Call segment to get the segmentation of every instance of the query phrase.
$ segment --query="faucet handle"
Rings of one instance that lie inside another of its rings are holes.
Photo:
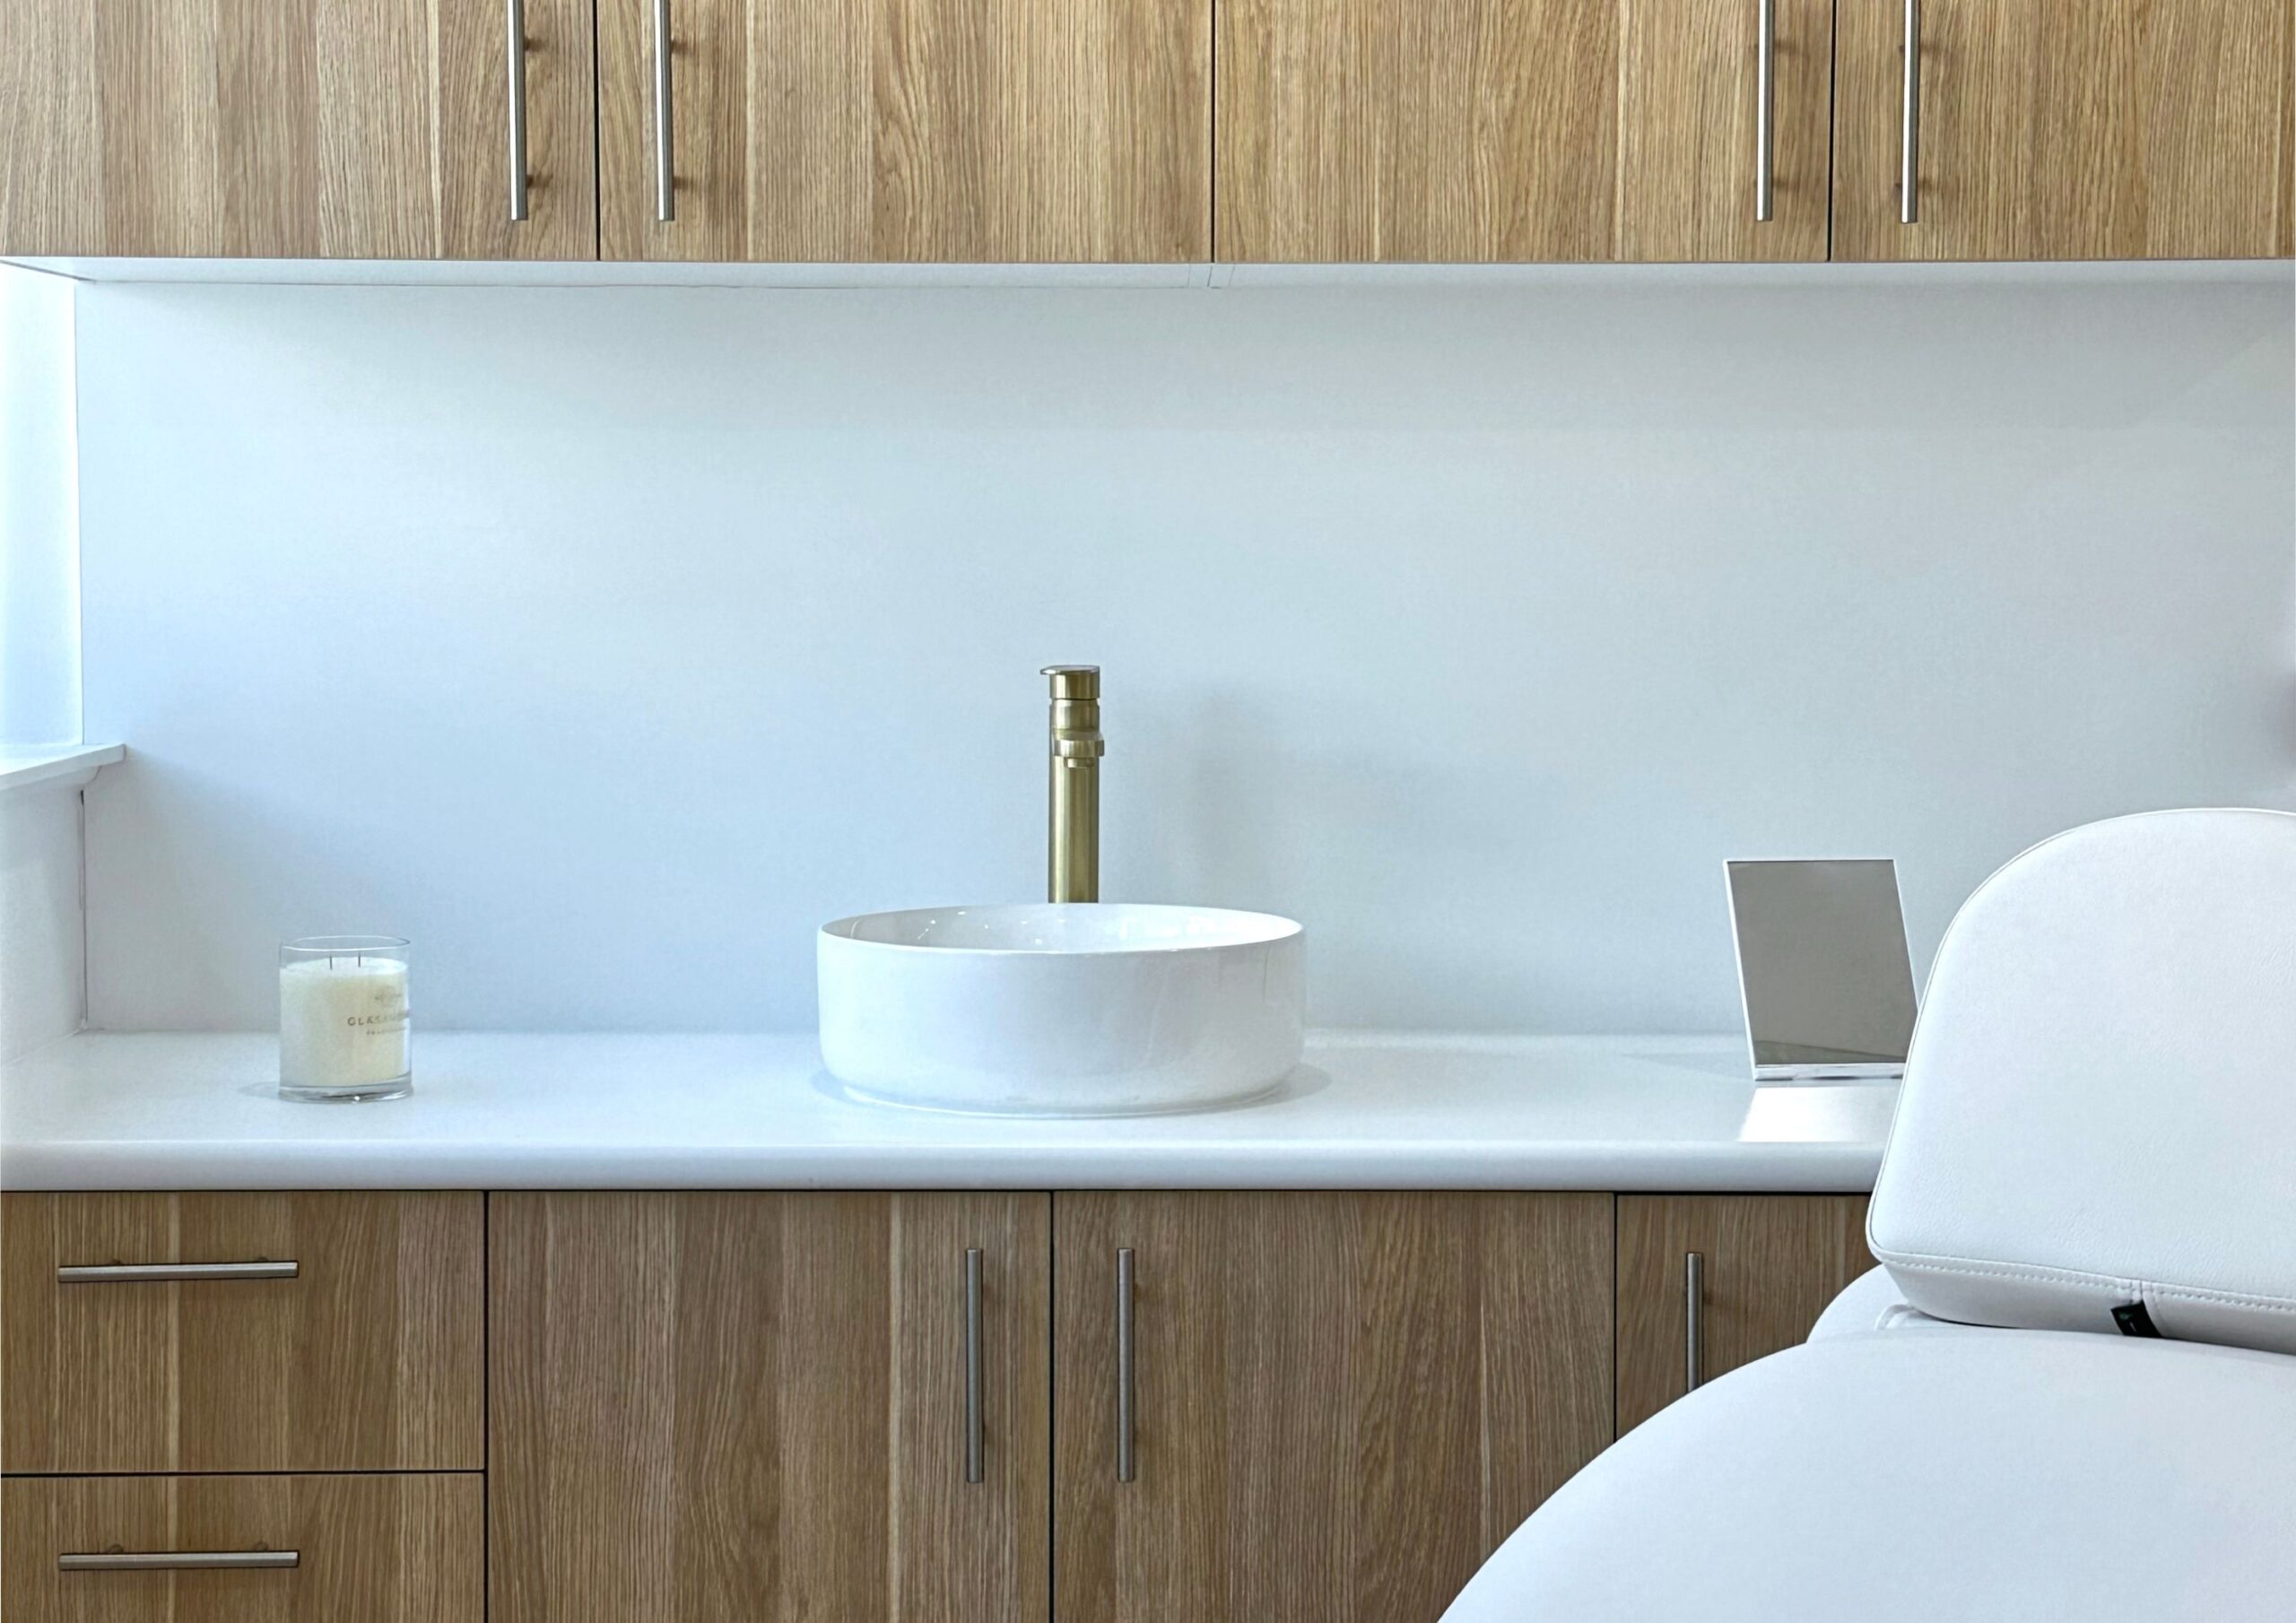
[[[1081,664],[1060,664],[1045,667],[1039,673],[1051,679],[1051,698],[1055,700],[1097,700],[1100,697],[1100,666]]]

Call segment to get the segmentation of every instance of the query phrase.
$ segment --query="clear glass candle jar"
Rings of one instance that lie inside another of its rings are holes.
[[[411,1031],[408,994],[410,945],[404,939],[385,936],[305,937],[280,947],[280,1091],[282,1098],[317,1100],[373,1100],[402,1097],[412,1090]]]

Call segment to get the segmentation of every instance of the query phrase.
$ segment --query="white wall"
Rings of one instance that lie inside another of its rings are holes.
[[[0,265],[0,754],[79,739],[81,698],[74,438],[74,282]],[[81,1018],[84,943],[79,796],[75,788],[44,787],[0,793],[0,1060],[76,1029]]]
[[[83,936],[80,794],[75,787],[46,785],[0,794],[0,1061],[78,1029],[83,1011]]]
[[[1107,894],[1269,907],[1307,919],[1318,1021],[1555,1030],[1727,1028],[1737,1020],[1719,867],[1727,855],[1890,853],[1900,858],[1918,959],[1971,885],[2026,842],[2085,818],[2174,803],[2288,801],[2296,483],[2290,285],[2284,269],[2237,281],[1569,279],[1514,291],[811,291],[90,287],[80,305],[87,724],[135,748],[90,792],[91,1002],[100,1027],[261,1027],[272,1019],[272,944],[296,933],[392,930],[416,938],[422,1020],[432,1026],[793,1028],[811,1023],[813,926],[857,909],[1039,892],[1046,662],[1107,666]]]
[[[74,472],[74,282],[0,265],[0,746],[78,742],[81,719],[77,534]]]

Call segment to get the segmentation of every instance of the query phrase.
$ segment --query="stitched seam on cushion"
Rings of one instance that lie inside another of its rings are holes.
[[[2155,1297],[2177,1298],[2198,1302],[2238,1306],[2267,1312],[2296,1313],[2296,1301],[2283,1298],[2246,1296],[2202,1289],[2156,1285],[2150,1288],[2149,1294]]]
[[[1957,1258],[1878,1250],[1873,1253],[1886,1264],[1913,1267],[1938,1272],[2066,1283],[2135,1289],[2138,1282],[2126,1276],[2108,1276],[2091,1271],[2055,1268],[2045,1265],[2006,1263],[1987,1264]]]
[[[1906,1266],[1922,1271],[2122,1289],[2142,1299],[2148,1295],[2282,1313],[2296,1313],[2296,1299],[2243,1294],[2200,1288],[2151,1284],[2127,1278],[2036,1265],[2009,1264],[1988,1266],[1958,1263],[1944,1259],[1877,1253],[1887,1264]]]

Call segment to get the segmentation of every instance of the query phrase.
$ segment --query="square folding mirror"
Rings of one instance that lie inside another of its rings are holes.
[[[1916,996],[1893,861],[1875,860],[1734,861],[1726,864],[1733,925],[1754,1078],[1759,1081],[1895,1078],[1902,1075],[1916,1016]]]

